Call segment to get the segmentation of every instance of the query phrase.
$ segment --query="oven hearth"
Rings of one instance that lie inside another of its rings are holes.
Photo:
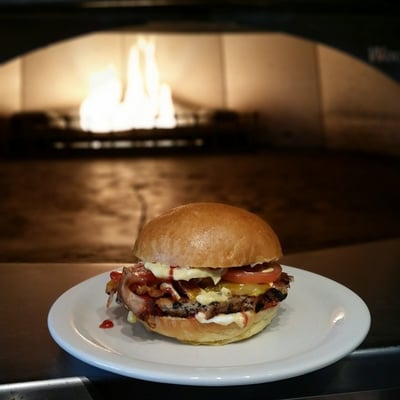
[[[171,128],[134,129],[99,133],[81,129],[79,125],[79,114],[72,112],[27,112],[15,113],[11,118],[10,123],[11,127],[8,147],[13,155],[29,155],[91,153],[151,152],[185,150],[224,150],[247,149],[252,146],[252,135],[256,134],[259,127],[258,117],[257,113],[240,113],[228,110],[218,110],[203,112],[184,112],[175,114],[176,126]]]

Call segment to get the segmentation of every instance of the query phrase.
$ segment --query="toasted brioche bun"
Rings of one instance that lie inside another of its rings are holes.
[[[280,243],[275,233],[268,223],[253,213],[237,207],[220,203],[206,202],[192,203],[177,207],[153,219],[144,226],[136,240],[133,251],[135,256],[144,261],[153,262],[182,267],[209,268],[225,268],[267,262],[279,259],[282,254]]]
[[[140,321],[147,329],[165,336],[173,338],[185,343],[195,345],[222,345],[244,340],[253,336],[262,331],[272,320],[277,313],[278,305],[273,307],[268,308],[257,313],[251,312],[247,313],[248,317],[247,324],[242,328],[234,322],[226,326],[214,323],[199,323],[196,319],[192,318],[160,317],[152,316],[148,322]]]

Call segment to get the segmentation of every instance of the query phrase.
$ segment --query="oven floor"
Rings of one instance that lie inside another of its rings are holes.
[[[400,236],[400,159],[365,155],[291,151],[267,151],[267,152],[235,154],[200,154],[168,156],[138,157],[2,160],[0,174],[1,195],[0,200],[0,262],[129,262],[132,258],[131,250],[137,231],[143,222],[171,207],[191,201],[222,201],[245,207],[267,219],[278,233],[285,254],[340,245]]]

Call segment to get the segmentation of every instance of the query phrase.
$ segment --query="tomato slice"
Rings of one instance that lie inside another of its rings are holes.
[[[270,263],[260,264],[253,267],[249,266],[243,267],[229,268],[223,276],[223,280],[230,282],[239,283],[244,283],[263,284],[273,282],[277,280],[281,276],[282,268],[279,263],[274,262]]]

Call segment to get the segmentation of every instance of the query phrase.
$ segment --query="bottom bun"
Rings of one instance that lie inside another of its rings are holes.
[[[148,330],[173,338],[185,343],[196,345],[220,345],[240,341],[252,337],[264,329],[272,320],[277,313],[278,305],[273,307],[268,308],[257,313],[252,312],[246,313],[248,319],[246,325],[242,327],[235,323],[231,323],[225,326],[217,323],[201,323],[194,318],[160,317],[151,317],[148,322],[140,321]]]

